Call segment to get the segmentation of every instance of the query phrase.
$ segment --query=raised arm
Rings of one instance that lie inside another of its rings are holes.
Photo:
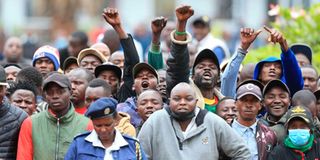
[[[225,96],[232,97],[236,98],[235,97],[237,82],[237,77],[239,70],[240,66],[248,51],[247,51],[250,46],[256,38],[261,32],[261,30],[259,30],[255,32],[254,29],[250,28],[241,28],[240,31],[240,39],[241,41],[240,48],[238,48],[236,54],[233,55],[231,59],[221,77],[221,93]]]
[[[135,95],[135,94],[132,90],[133,81],[132,70],[134,66],[138,63],[139,63],[139,57],[136,49],[131,35],[126,33],[122,26],[120,16],[117,9],[113,8],[105,8],[103,14],[102,14],[106,22],[110,24],[118,34],[119,35],[121,44],[124,52],[124,56],[125,62],[124,61],[123,80],[123,84],[120,88],[117,94],[118,101],[120,102],[124,102],[127,98]]]
[[[304,83],[301,70],[295,57],[293,51],[289,48],[286,40],[282,33],[274,29],[271,29],[265,26],[264,29],[268,31],[270,35],[269,39],[268,40],[274,43],[279,43],[282,51],[281,55],[281,59],[283,70],[282,70],[284,78],[285,79],[282,79],[286,84],[290,90],[291,94],[291,96],[298,91],[302,89],[303,89],[303,85]]]
[[[187,45],[191,40],[191,36],[190,34],[186,32],[186,27],[187,21],[194,13],[193,9],[189,6],[185,5],[183,5],[177,8],[176,9],[176,15],[177,19],[176,30],[171,33],[171,53],[168,58],[167,63],[168,66],[166,78],[167,88],[167,95],[169,96],[172,88],[177,84],[181,82],[189,82],[189,55],[187,47]]]
[[[148,57],[148,63],[157,70],[159,69],[163,69],[164,65],[163,60],[162,53],[160,49],[160,38],[163,28],[165,28],[167,22],[167,18],[163,17],[158,17],[151,21],[152,37],[152,41],[151,46],[149,50]]]

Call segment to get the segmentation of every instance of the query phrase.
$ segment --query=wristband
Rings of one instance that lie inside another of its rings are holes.
[[[184,31],[185,32],[180,32],[176,30],[175,33],[175,34],[180,36],[181,35],[185,35],[188,34]]]

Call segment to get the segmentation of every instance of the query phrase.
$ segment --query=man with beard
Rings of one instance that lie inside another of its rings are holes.
[[[262,92],[263,85],[259,82],[254,80],[247,80],[240,84],[237,89],[236,96],[236,104],[238,111],[238,115],[236,119],[232,122],[231,126],[245,142],[250,151],[251,155],[251,160],[265,160],[270,152],[271,152],[273,147],[277,144],[277,141],[275,133],[265,125],[258,121],[257,117],[258,113],[261,108]]]
[[[86,104],[85,103],[85,92],[89,82],[94,79],[94,77],[92,73],[88,70],[83,68],[77,68],[75,69],[70,71],[67,75],[67,76],[71,83],[71,87],[72,91],[71,100],[73,102],[75,109],[76,112],[83,115],[86,112],[87,108]]]
[[[172,49],[171,54],[168,58],[167,63],[168,66],[166,78],[167,86],[167,96],[169,97],[172,88],[178,83],[183,82],[192,83],[189,79],[190,72],[189,69],[189,56],[187,44],[191,41],[191,35],[186,32],[186,24],[188,19],[193,15],[193,11],[190,6],[181,6],[176,9],[177,25],[176,30],[171,33]],[[219,79],[220,71],[218,58],[216,56],[210,49],[203,49],[197,56],[193,65],[192,72],[192,79],[196,87],[200,88],[200,93],[196,95],[199,97],[199,101],[204,101],[205,105],[198,107],[204,108],[212,112],[216,112],[216,105],[223,96],[215,87]]]
[[[23,48],[21,40],[17,37],[10,37],[5,43],[3,52],[4,58],[5,59],[0,62],[0,64],[3,66],[7,64],[16,64],[22,67],[26,67],[31,66],[31,62],[30,60],[23,57]]]
[[[186,83],[179,83],[172,89],[170,99],[170,106],[156,112],[144,123],[138,136],[139,139],[148,159],[165,159],[169,160],[184,159],[200,160],[201,159],[218,159],[220,155],[218,150],[222,150],[227,156],[236,159],[248,159],[250,155],[249,151],[244,142],[232,129],[225,121],[216,115],[200,108],[196,106],[197,101],[195,92],[192,86]]]

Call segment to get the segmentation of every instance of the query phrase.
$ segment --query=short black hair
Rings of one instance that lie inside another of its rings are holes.
[[[79,39],[81,44],[84,45],[88,45],[88,37],[86,33],[82,31],[75,31],[77,32],[73,32],[71,35],[71,37],[78,39]]]
[[[98,87],[102,87],[104,90],[107,96],[108,95],[112,95],[111,89],[112,90],[110,85],[104,80],[99,78],[97,78],[93,79],[93,80],[89,82],[88,87],[94,88]]]
[[[17,75],[16,80],[18,83],[19,81],[27,83],[33,83],[36,87],[40,88],[42,87],[43,79],[42,75],[36,68],[32,67],[25,67],[27,68],[23,68]]]
[[[217,109],[223,101],[228,100],[230,99],[235,101],[235,98],[230,97],[226,96],[227,97],[224,97],[220,100],[219,101],[217,105],[216,104]]]
[[[317,103],[316,102],[317,100],[315,96],[311,91],[307,90],[301,90],[297,92],[293,95],[292,100],[293,107],[294,106],[296,106],[299,101],[300,103],[300,105],[307,106],[307,107],[313,102]]]
[[[22,90],[26,90],[31,91],[34,95],[36,101],[36,96],[38,95],[36,86],[32,83],[22,82],[21,81],[17,83],[16,84],[9,88],[8,87],[9,96],[11,97],[16,91],[21,89]]]

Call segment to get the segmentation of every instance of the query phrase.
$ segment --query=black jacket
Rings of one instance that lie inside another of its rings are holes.
[[[127,98],[132,97],[136,95],[132,88],[134,82],[133,73],[133,68],[138,62],[139,64],[139,56],[135,47],[132,36],[129,33],[127,39],[121,39],[120,42],[124,52],[124,62],[123,79],[123,83],[117,93],[116,97],[115,97],[118,101],[119,103],[124,102]]]
[[[172,90],[174,86],[181,82],[184,82],[189,83],[190,70],[189,69],[189,54],[187,46],[187,44],[179,44],[172,42],[171,43],[171,53],[168,58],[167,60],[167,64],[168,68],[167,67],[166,81],[167,89],[166,87],[167,97],[170,97],[171,90]]]
[[[307,151],[303,152],[299,151],[286,147],[285,147],[283,143],[275,147],[268,157],[268,160],[315,160],[320,158],[320,141],[319,139],[315,139],[311,149]]]
[[[2,105],[0,105],[0,159],[15,159],[16,157],[17,147],[18,137],[21,125],[24,119],[26,119],[28,114],[21,109],[10,104],[7,99],[4,99]]]

